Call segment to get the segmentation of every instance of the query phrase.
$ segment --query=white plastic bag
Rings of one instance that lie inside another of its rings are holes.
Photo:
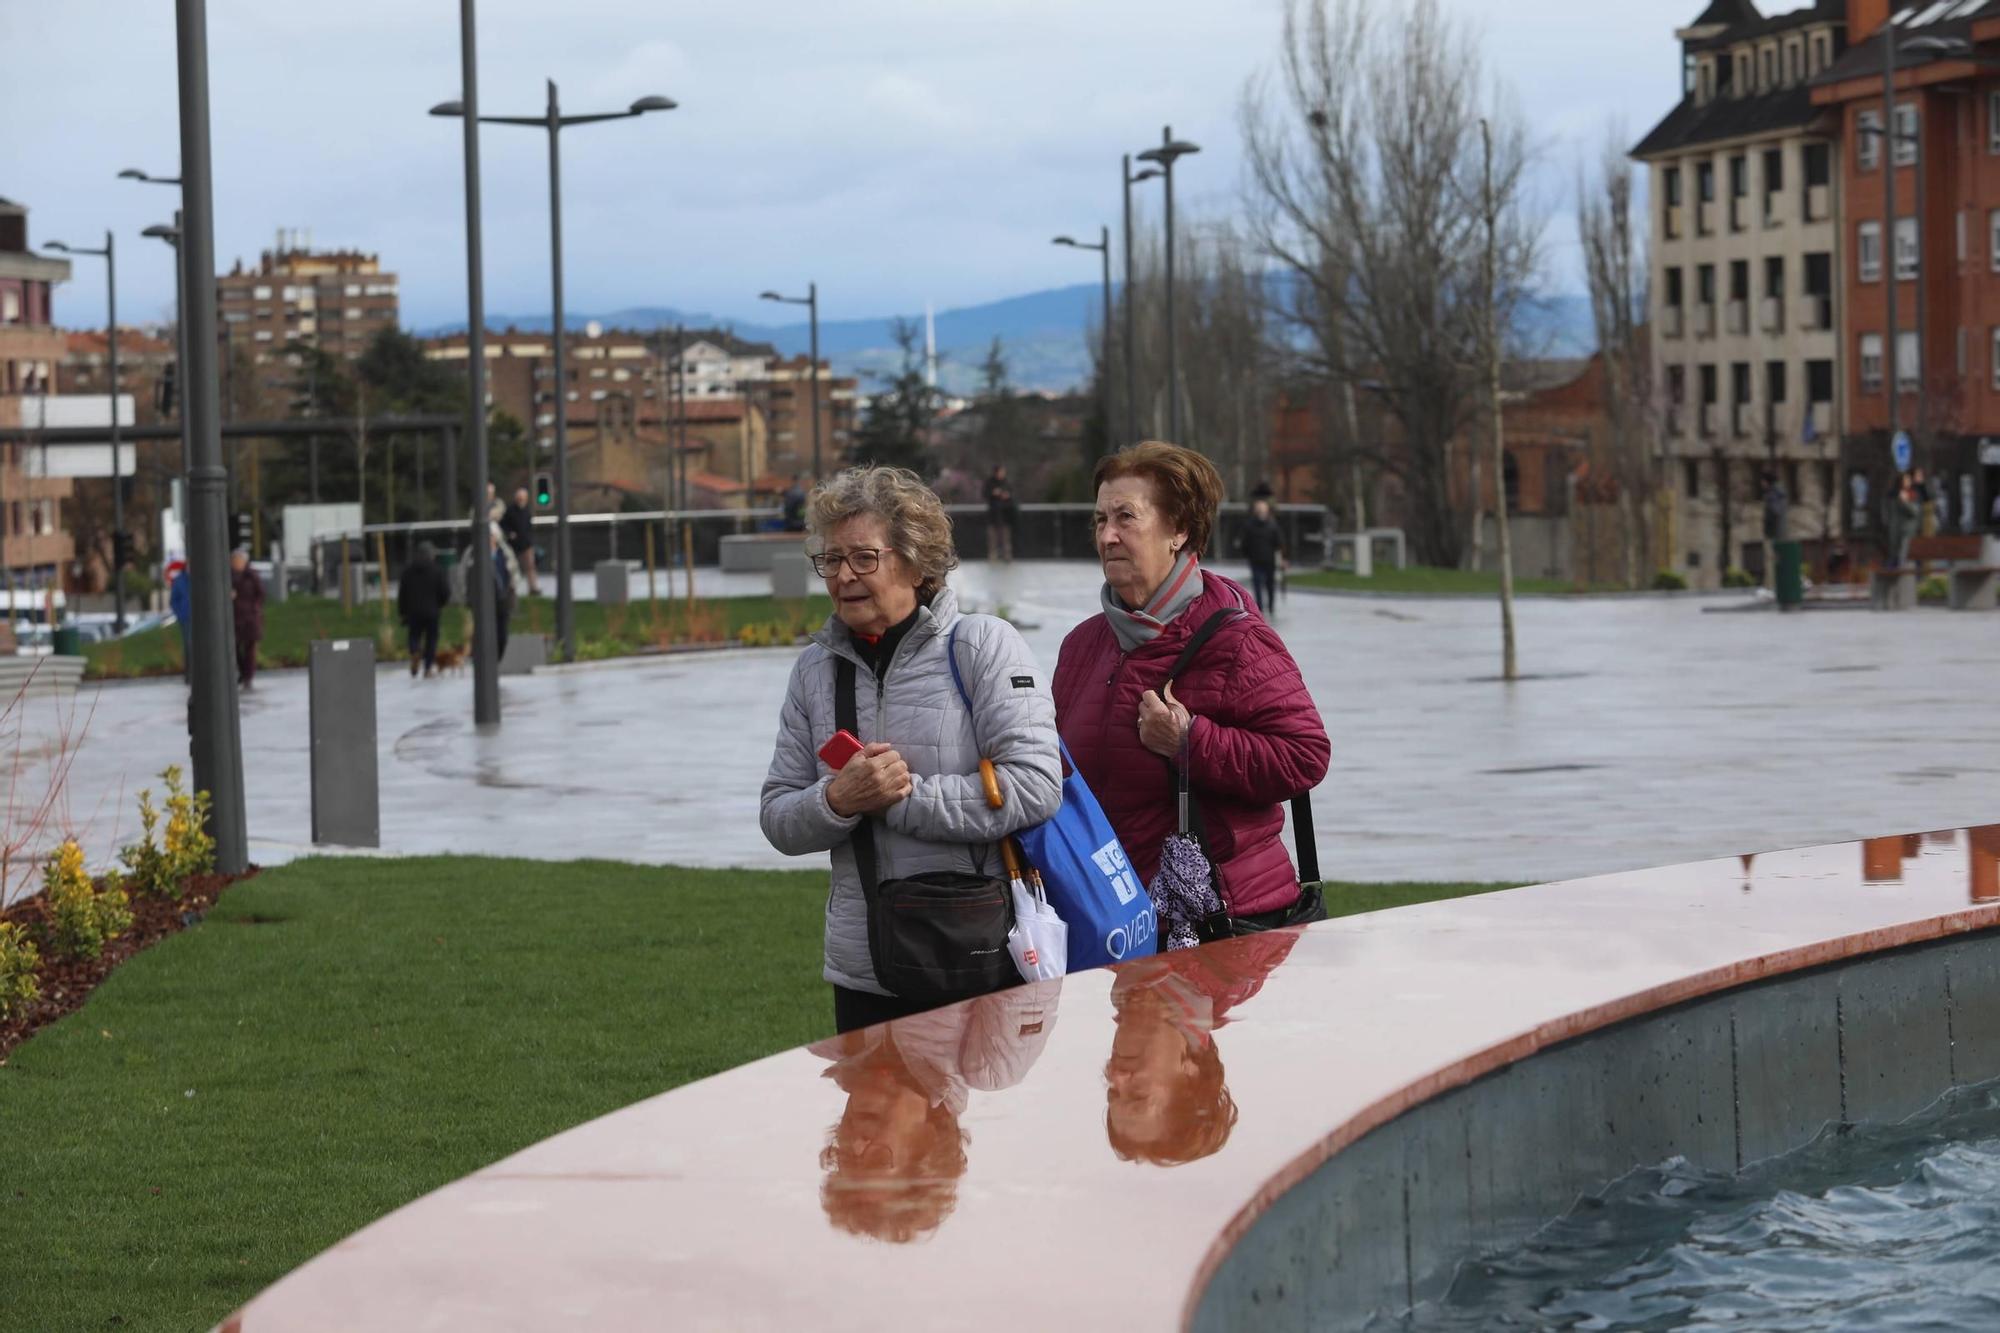
[[[1016,918],[1008,940],[1010,953],[1022,978],[1028,982],[1051,980],[1065,975],[1068,953],[1067,926],[1048,901],[1038,882],[1031,882],[1015,875],[1010,882]]]

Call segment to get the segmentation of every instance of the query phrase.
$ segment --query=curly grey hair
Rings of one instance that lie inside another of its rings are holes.
[[[881,518],[888,526],[892,546],[921,576],[920,589],[927,595],[942,587],[948,572],[958,566],[949,517],[937,495],[913,472],[906,468],[866,465],[845,470],[817,485],[808,499],[807,524],[815,545],[822,544],[833,529],[853,517],[867,515]]]

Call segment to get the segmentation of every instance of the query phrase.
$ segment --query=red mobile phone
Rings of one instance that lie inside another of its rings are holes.
[[[841,770],[847,762],[863,751],[864,745],[850,732],[841,728],[818,751],[819,757],[836,771]]]

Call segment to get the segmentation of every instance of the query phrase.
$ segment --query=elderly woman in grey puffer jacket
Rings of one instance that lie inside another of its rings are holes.
[[[783,706],[774,754],[761,795],[761,827],[773,847],[789,855],[831,851],[832,881],[827,906],[824,976],[834,987],[836,1026],[844,1032],[902,1016],[921,1007],[896,998],[877,980],[870,960],[866,904],[850,836],[860,819],[874,817],[879,876],[884,880],[938,871],[1000,875],[997,840],[1052,817],[1061,800],[1061,762],[1049,682],[1015,628],[997,617],[962,615],[944,577],[956,563],[948,517],[936,496],[907,469],[860,466],[818,486],[808,501],[808,548],[836,608],[795,665]],[[856,721],[865,749],[836,773],[818,754],[836,731],[835,659],[842,656],[857,664]],[[988,806],[977,765],[983,756],[994,763],[1005,800],[998,810]],[[954,683],[946,648],[955,626],[957,664],[973,706],[970,714]]]

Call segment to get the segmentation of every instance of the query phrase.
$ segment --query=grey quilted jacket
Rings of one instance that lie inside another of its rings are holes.
[[[1051,818],[1061,801],[1061,763],[1050,684],[1016,629],[996,617],[960,615],[953,591],[942,589],[900,643],[879,685],[836,615],[817,633],[794,667],[781,713],[774,754],[761,794],[760,826],[773,847],[789,856],[831,851],[831,882],[827,905],[824,977],[835,985],[880,994],[890,993],[875,980],[867,940],[865,903],[849,835],[859,819],[835,814],[824,794],[834,775],[816,753],[836,728],[835,656],[856,662],[856,708],[859,739],[892,743],[911,769],[913,792],[877,818],[878,874],[887,879],[940,870],[1000,874],[997,839]],[[977,767],[982,755],[995,763],[1005,800],[999,811],[988,807]],[[969,714],[953,683],[945,646],[955,624],[958,665],[978,717]]]

